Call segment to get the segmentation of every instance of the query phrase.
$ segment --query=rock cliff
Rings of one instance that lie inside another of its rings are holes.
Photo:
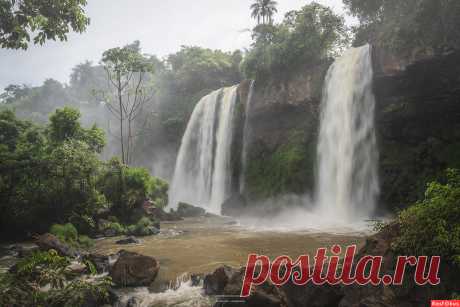
[[[440,176],[443,170],[448,167],[460,167],[460,51],[438,55],[428,54],[399,57],[381,49],[373,48],[374,78],[374,91],[377,103],[376,112],[376,123],[380,155],[379,164],[381,194],[380,207],[392,208],[405,206],[422,196],[426,183]],[[267,198],[286,193],[313,193],[317,136],[319,125],[319,109],[324,78],[331,61],[312,67],[300,69],[287,78],[273,76],[263,83],[256,82],[252,100],[251,110],[248,115],[251,134],[249,144],[245,196],[250,200]],[[246,101],[248,84],[244,82],[241,91],[242,101]]]

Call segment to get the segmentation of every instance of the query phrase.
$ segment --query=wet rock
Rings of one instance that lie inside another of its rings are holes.
[[[114,229],[108,228],[109,229],[105,229],[103,232],[104,236],[107,237],[113,237],[118,235],[116,231]]]
[[[132,297],[127,301],[126,306],[127,307],[136,307],[140,306],[142,302],[140,298],[134,297]]]
[[[55,236],[49,233],[45,233],[47,234],[41,235],[36,237],[35,244],[43,251],[47,251],[51,249],[53,249],[57,251],[59,255],[64,256],[71,257],[75,257],[79,256],[77,251],[66,244],[62,242]]]
[[[129,237],[116,241],[116,244],[124,245],[125,244],[139,244],[140,242],[141,241],[133,236],[129,236]]]
[[[199,286],[203,279],[203,276],[200,274],[191,274],[190,278],[191,282],[191,285],[194,287]]]
[[[206,212],[203,208],[197,207],[194,206],[186,203],[180,203],[178,205],[177,211],[176,211],[178,216],[183,217],[198,217],[203,216],[207,213]]]
[[[293,282],[289,282],[282,286],[280,290],[282,291],[288,305],[289,306],[297,306],[301,307],[306,306],[310,307],[337,306],[343,297],[344,295],[340,286],[329,286],[331,285],[315,286],[314,284],[310,283],[304,286],[297,286],[292,283]]]
[[[252,307],[283,307],[287,306],[283,293],[276,287],[268,282],[260,286],[254,287],[250,297],[243,299],[239,297],[242,287],[242,283],[245,271],[245,268],[235,269],[225,266],[216,269],[212,274],[207,275],[204,280],[204,290],[207,295],[220,295],[218,301],[213,307],[231,307],[235,306]]]
[[[163,210],[163,209],[156,206],[150,201],[146,201],[142,206],[142,216],[147,216],[153,218],[154,220],[161,221],[179,221],[183,219],[174,211],[168,212],[167,212]],[[160,226],[156,228],[160,229]]]
[[[203,287],[206,295],[219,295],[223,294],[224,290],[232,276],[238,271],[228,266],[223,266],[218,268],[211,274],[205,275]]]
[[[119,257],[113,266],[110,270],[110,275],[114,283],[118,286],[126,287],[127,286],[150,286],[157,276],[160,267],[159,262],[152,257],[146,256],[133,252],[123,250],[119,252]]]
[[[100,274],[108,271],[110,265],[109,256],[98,254],[89,254],[82,258],[86,261],[90,261],[95,267],[98,273]]]
[[[84,265],[80,263],[76,262],[72,263],[66,268],[71,272],[71,273],[77,275],[81,275],[87,272],[87,267]]]

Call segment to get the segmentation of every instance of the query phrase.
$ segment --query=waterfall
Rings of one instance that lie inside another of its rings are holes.
[[[375,100],[372,89],[372,81],[373,73],[370,46],[368,45],[358,48],[353,48],[349,50],[331,66],[327,74],[323,91],[323,97],[321,109],[321,121],[317,151],[318,161],[317,190],[316,195],[317,207],[321,214],[332,216],[344,221],[349,221],[371,217],[379,191],[377,168],[378,155],[374,124],[374,116]]]
[[[237,95],[237,86],[215,91],[201,99],[196,106],[189,121],[181,143],[169,195],[169,208],[176,208],[178,202],[184,202],[204,208],[209,212],[220,214],[222,204],[229,196],[231,192],[231,156],[234,125],[235,106]]]
[[[251,110],[251,104],[254,90],[255,80],[251,80],[250,86],[248,95],[245,107],[245,118],[243,132],[243,141],[241,158],[242,166],[239,181],[239,190],[240,194],[243,194],[245,187],[245,180],[246,180],[245,176],[247,165],[247,159],[248,143],[251,136],[250,118]]]

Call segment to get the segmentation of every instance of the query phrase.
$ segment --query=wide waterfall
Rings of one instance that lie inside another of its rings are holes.
[[[320,131],[317,151],[318,159],[317,189],[316,198],[318,209],[322,215],[326,215],[345,221],[367,218],[371,216],[375,208],[375,204],[379,191],[377,166],[378,156],[374,123],[375,98],[372,89],[372,80],[373,74],[370,47],[368,45],[358,48],[353,48],[349,50],[331,66],[327,74],[323,91]]]
[[[177,159],[169,196],[169,208],[175,208],[180,201],[204,208],[209,212],[220,214],[222,204],[230,195],[232,183],[231,158],[234,124],[235,107],[237,95],[237,86],[215,91],[201,99],[196,106],[192,114],[183,137]]]

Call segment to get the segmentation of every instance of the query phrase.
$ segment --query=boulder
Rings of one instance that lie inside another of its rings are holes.
[[[205,275],[204,279],[203,287],[206,295],[219,295],[223,294],[224,289],[227,285],[230,279],[237,271],[229,266],[223,266],[218,268],[211,274]]]
[[[142,286],[150,286],[157,276],[160,267],[159,262],[152,257],[146,256],[133,252],[122,250],[119,253],[119,258],[110,269],[110,275],[114,283],[118,286],[124,287],[129,286],[129,287]]]
[[[235,306],[254,307],[282,307],[287,306],[283,293],[276,288],[273,284],[266,283],[260,286],[254,287],[251,296],[243,300],[239,297],[242,287],[242,283],[245,271],[246,268],[236,269],[226,266],[222,266],[217,269],[211,274],[205,276],[203,287],[206,295],[219,295],[219,300],[213,307],[231,307]]]
[[[194,206],[186,203],[180,203],[178,205],[177,211],[176,211],[178,216],[183,217],[198,217],[203,216],[207,213],[206,212],[203,208],[197,207]]]
[[[77,251],[66,244],[62,242],[55,236],[49,233],[48,233],[35,237],[35,244],[43,251],[47,251],[51,249],[53,249],[57,251],[59,255],[64,256],[71,257],[75,257],[79,256]]]
[[[140,242],[141,241],[133,236],[129,236],[129,237],[116,241],[116,244],[124,245],[125,244],[139,244]]]
[[[67,268],[72,274],[77,275],[81,275],[87,272],[87,268],[84,264],[77,262],[72,262]]]

